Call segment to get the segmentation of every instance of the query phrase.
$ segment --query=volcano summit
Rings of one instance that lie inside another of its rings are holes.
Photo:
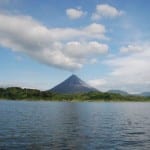
[[[69,94],[78,93],[84,93],[94,91],[98,91],[98,90],[92,87],[85,82],[80,79],[80,78],[75,75],[71,75],[71,76],[61,83],[56,86],[49,91],[51,91],[57,93]]]

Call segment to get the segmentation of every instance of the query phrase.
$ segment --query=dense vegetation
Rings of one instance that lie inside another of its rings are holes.
[[[135,96],[131,95],[123,96],[119,94],[110,93],[96,92],[81,93],[75,94],[63,94],[53,93],[49,91],[42,91],[34,89],[28,89],[24,88],[24,89],[17,87],[10,87],[8,88],[0,88],[0,99],[20,100],[41,100],[58,101],[150,101],[150,97]]]

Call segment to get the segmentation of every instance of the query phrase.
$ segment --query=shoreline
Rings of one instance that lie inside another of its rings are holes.
[[[111,102],[109,103],[114,102],[120,102],[118,103],[127,102],[148,102],[149,104],[150,100],[142,100],[144,101],[140,100],[49,100],[35,99],[21,99],[23,100],[15,99],[6,99],[0,98],[0,101],[15,101],[22,102],[20,101],[31,102],[73,102],[71,103],[76,102],[109,102],[107,103]]]

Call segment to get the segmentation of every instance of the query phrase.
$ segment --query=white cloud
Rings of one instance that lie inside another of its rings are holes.
[[[145,50],[146,46],[143,45],[141,46],[142,45],[132,44],[127,45],[129,46],[121,47],[120,52],[124,53],[133,52],[141,52]]]
[[[93,80],[89,80],[88,83],[92,86],[96,88],[100,88],[108,82],[104,79],[95,79]]]
[[[85,63],[91,59],[93,59],[94,55],[99,54],[106,53],[108,50],[108,46],[97,41],[101,39],[105,39],[105,32],[106,30],[104,25],[94,23],[85,27],[81,28],[48,28],[40,23],[36,21],[29,16],[17,16],[2,14],[0,14],[0,45],[9,48],[15,52],[22,52],[33,58],[38,61],[48,65],[60,68],[69,70],[81,68],[83,65]],[[82,39],[81,41],[80,43],[80,39]]]
[[[121,11],[114,7],[107,4],[100,4],[96,6],[96,10],[95,13],[92,14],[92,19],[95,20],[101,19],[102,17],[113,18],[118,17],[116,16],[121,16],[123,13],[123,11]]]
[[[143,45],[143,51],[139,53],[132,53],[129,55],[120,57],[116,57],[108,61],[108,64],[113,67],[114,67],[114,69],[112,73],[113,76],[118,76],[124,77],[124,81],[126,82],[125,79],[126,79],[131,83],[136,83],[138,77],[138,84],[139,82],[144,83],[150,83],[150,58],[150,45],[147,45],[147,49],[145,45]]]
[[[98,63],[98,60],[95,58],[94,58],[90,60],[90,64],[94,64]]]
[[[84,28],[85,33],[87,33],[87,35],[93,35],[91,34],[97,35],[98,38],[101,33],[105,33],[106,31],[105,26],[101,25],[102,24],[93,23],[92,24]]]
[[[132,93],[140,92],[145,91],[149,91],[150,87],[150,44],[146,43],[147,44],[144,43],[140,45],[140,46],[142,50],[140,53],[131,53],[128,55],[121,55],[112,57],[105,60],[104,64],[108,66],[112,70],[111,73],[106,76],[105,76],[104,80],[107,81],[103,87],[99,86],[100,91],[101,90],[118,89],[125,90]],[[139,47],[139,46],[134,44],[134,48]]]
[[[66,15],[71,19],[78,19],[86,15],[86,12],[84,12],[80,9],[79,9],[70,8],[66,10]]]
[[[69,42],[65,45],[64,50],[65,48],[65,53],[66,53],[70,56],[81,58],[84,56],[88,56],[89,54],[89,56],[97,54],[103,54],[107,52],[108,50],[108,46],[106,44],[102,44],[95,41],[93,41],[86,43],[88,42],[84,43],[82,43],[75,41],[71,41],[73,42]]]

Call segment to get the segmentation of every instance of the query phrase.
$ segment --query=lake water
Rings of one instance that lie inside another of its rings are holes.
[[[134,102],[121,102],[123,103],[115,102],[49,102],[45,102],[9,101],[0,101],[0,150],[28,150],[32,149],[39,150],[93,150],[102,150],[150,150],[150,103]]]

